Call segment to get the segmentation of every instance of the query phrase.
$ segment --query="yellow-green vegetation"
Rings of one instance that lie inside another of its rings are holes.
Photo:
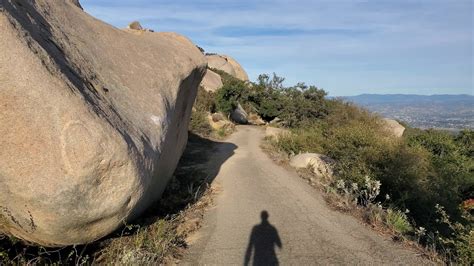
[[[408,220],[407,214],[399,210],[394,210],[389,208],[386,213],[386,221],[388,226],[393,230],[398,233],[402,234],[406,234],[412,232],[413,230],[412,226]]]
[[[474,199],[474,132],[469,130],[455,134],[434,130],[423,130],[408,128],[402,138],[397,138],[391,135],[380,117],[349,103],[336,99],[327,99],[325,91],[314,86],[307,86],[301,83],[291,87],[282,86],[284,79],[276,76],[261,75],[256,83],[250,84],[234,80],[224,82],[224,87],[216,93],[216,108],[222,112],[228,112],[239,103],[246,109],[255,112],[268,122],[278,116],[282,121],[281,125],[285,126],[293,132],[271,142],[274,147],[288,156],[304,152],[311,152],[325,154],[336,161],[334,166],[335,178],[330,186],[340,193],[342,188],[338,188],[338,182],[343,182],[349,191],[353,187],[367,187],[367,180],[372,180],[380,183],[379,190],[374,199],[364,198],[360,191],[350,191],[352,197],[360,207],[382,202],[380,206],[384,211],[379,217],[387,227],[400,234],[417,239],[422,243],[436,248],[450,259],[462,262],[474,262],[472,252],[466,252],[474,250],[472,237],[473,233],[472,210],[463,212],[462,203]],[[442,214],[436,206],[442,206],[452,226],[441,219]]]

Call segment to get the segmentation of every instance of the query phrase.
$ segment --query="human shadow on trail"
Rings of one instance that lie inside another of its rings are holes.
[[[252,265],[278,265],[279,263],[275,250],[276,246],[277,247],[282,250],[282,244],[277,230],[274,226],[269,223],[268,219],[269,215],[267,211],[261,211],[261,223],[254,226],[252,230],[249,238],[249,242],[245,253],[244,266],[249,265],[251,258],[253,254],[253,261]]]

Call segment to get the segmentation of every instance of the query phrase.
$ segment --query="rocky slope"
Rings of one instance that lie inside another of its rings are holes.
[[[86,14],[75,0],[56,1],[50,0],[22,1],[0,0],[0,102],[0,226],[0,230],[33,243],[49,246],[59,246],[87,243],[107,235],[125,222],[134,218],[161,195],[176,166],[186,143],[188,122],[197,89],[206,70],[206,59],[193,43],[184,37],[173,33],[138,32],[119,30]]]

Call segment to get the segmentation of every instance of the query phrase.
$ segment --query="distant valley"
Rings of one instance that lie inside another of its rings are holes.
[[[452,130],[469,129],[474,129],[474,96],[468,95],[433,95],[429,96],[421,95],[393,94],[361,94],[363,95],[342,97],[344,99],[366,108],[383,116],[405,122],[411,126],[425,129],[432,128]]]

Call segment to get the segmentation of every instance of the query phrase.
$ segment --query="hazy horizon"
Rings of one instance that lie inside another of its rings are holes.
[[[456,93],[448,93],[450,92],[444,93],[436,93],[428,94],[430,93],[425,94],[419,93],[408,93],[390,92],[386,93],[368,92],[364,92],[363,90],[359,90],[355,93],[352,94],[336,95],[329,90],[327,90],[324,88],[328,94],[328,96],[335,97],[349,97],[365,95],[401,95],[422,96],[439,96],[446,95],[459,96],[466,95],[474,97],[474,92],[468,93],[462,93],[464,92]]]
[[[366,93],[389,94],[474,94],[473,75],[473,39],[472,0],[446,1],[437,0],[384,2],[378,1],[311,1],[307,0],[295,2],[281,1],[235,1],[200,0],[194,1],[162,1],[140,0],[135,1],[111,0],[81,0],[84,9],[92,15],[117,27],[124,28],[130,21],[137,20],[145,27],[160,31],[173,31],[186,35],[208,52],[227,54],[237,59],[246,70],[253,81],[261,73],[275,73],[286,78],[286,85],[293,85],[300,81],[323,88],[333,96],[352,96]]]
[[[354,96],[371,95],[386,95],[386,96],[391,95],[395,95],[414,96],[462,96],[466,95],[469,96],[474,97],[474,94],[464,93],[454,94],[456,93],[446,93],[432,94],[428,94],[408,93],[358,93],[360,94],[348,95],[338,95],[336,96],[332,95],[330,96],[337,97],[350,97]]]

